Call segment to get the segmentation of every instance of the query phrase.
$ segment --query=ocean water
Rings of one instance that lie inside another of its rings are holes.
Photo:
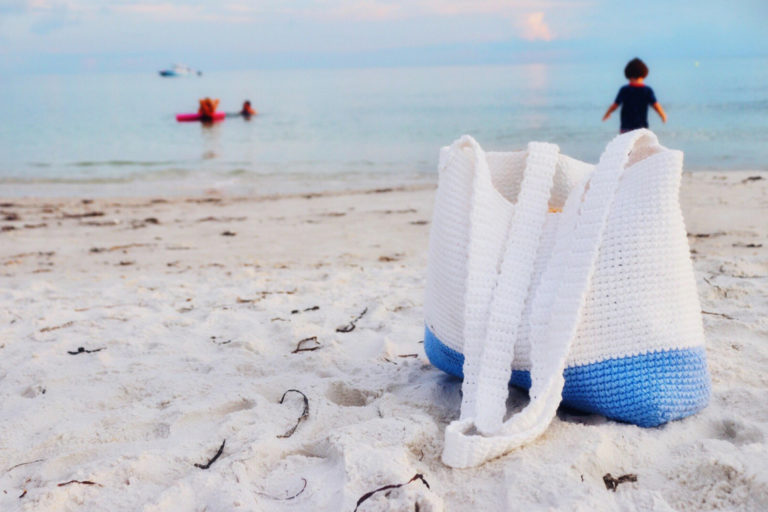
[[[347,69],[269,70],[206,73],[200,77],[160,78],[157,73],[0,76],[0,93],[4,99],[5,120],[0,125],[0,196],[95,194],[121,195],[194,193],[213,188],[232,193],[283,193],[398,185],[434,181],[439,147],[469,132],[488,150],[521,149],[531,139],[558,143],[565,154],[595,162],[606,144],[618,132],[618,112],[606,123],[600,119],[624,81],[622,61],[496,66]],[[647,80],[669,115],[666,126],[650,111],[649,121],[664,145],[684,151],[686,170],[768,169],[768,58],[707,60],[673,60],[647,63],[652,70]],[[234,118],[209,126],[175,122],[175,113],[196,111],[198,97],[220,97],[223,111],[238,111],[245,98],[261,113],[250,121]]]

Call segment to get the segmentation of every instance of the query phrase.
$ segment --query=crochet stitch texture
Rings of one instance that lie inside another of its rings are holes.
[[[426,334],[424,347],[432,364],[464,379],[461,418],[446,429],[445,463],[457,467],[473,466],[532,440],[546,429],[561,400],[569,406],[642,426],[654,426],[695,413],[708,403],[709,389],[700,308],[678,195],[682,166],[682,153],[661,147],[650,130],[638,130],[614,138],[595,167],[561,155],[554,144],[530,143],[526,152],[487,153],[468,135],[441,151],[439,183],[431,232],[425,305]],[[503,423],[508,383],[531,389],[531,402],[524,410]]]

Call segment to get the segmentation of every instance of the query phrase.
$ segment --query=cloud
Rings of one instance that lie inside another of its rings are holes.
[[[202,14],[204,9],[200,6],[178,4],[167,2],[158,3],[154,2],[140,2],[136,3],[127,3],[115,5],[110,8],[118,13],[145,15],[162,19],[177,19],[181,20],[190,19]]]
[[[550,41],[554,39],[554,35],[550,28],[544,20],[544,12],[533,12],[526,16],[522,29],[522,38],[531,41],[541,40],[546,41]]]
[[[245,3],[229,3],[224,5],[224,9],[234,12],[247,13],[253,13],[259,11],[258,7]]]
[[[111,6],[111,10],[119,14],[132,15],[167,22],[200,22],[246,23],[254,21],[253,15],[258,11],[254,8],[250,8],[247,4],[229,4],[221,8],[212,8],[202,4],[193,5],[168,2],[155,2],[148,1],[135,3],[123,3]]]
[[[414,2],[424,14],[433,14],[450,16],[452,15],[475,14],[510,14],[521,9],[531,9],[538,3],[534,1],[522,0],[422,0]],[[550,2],[538,2],[539,6]]]
[[[87,10],[75,0],[0,0],[0,16],[0,23],[12,24],[16,26],[18,34],[19,28],[32,34],[43,35],[51,33],[65,27],[78,24],[81,20],[82,14]]]
[[[355,20],[380,21],[399,19],[405,17],[403,11],[402,6],[394,2],[383,2],[375,0],[363,0],[365,1],[342,2],[337,6],[326,11],[325,14],[329,17],[339,19]]]
[[[61,1],[57,2],[49,0],[0,0],[0,13],[7,14],[18,14],[51,10],[55,8],[68,8],[68,2]]]
[[[93,8],[93,5],[86,2],[75,0],[26,0],[21,3],[26,4],[27,10],[34,12],[45,12],[50,11],[65,12],[79,12],[86,11]]]
[[[299,29],[303,37],[289,41],[288,47],[296,47],[311,34],[324,44],[350,46],[342,40],[352,38],[369,46],[391,46],[419,44],[435,44],[448,41],[483,41],[515,38],[534,41],[547,41],[572,37],[580,32],[578,11],[598,0],[294,0],[289,2],[282,0],[0,0],[0,24],[17,26],[15,34],[47,34],[76,23],[82,25],[83,34],[110,26],[130,27],[133,32],[144,30],[150,25],[161,25],[164,33],[193,26],[205,30],[234,30],[232,37],[252,42],[256,36],[239,27],[253,25],[254,31],[281,27],[295,35]],[[274,40],[281,41],[283,36],[277,31]],[[272,40],[268,40],[264,45],[272,47]],[[9,37],[8,29],[4,27],[4,36]],[[3,6],[10,16],[3,16]]]
[[[277,8],[284,13],[312,18],[361,21],[385,21],[424,17],[452,17],[482,15],[494,15],[503,17],[516,18],[527,12],[544,9],[571,9],[590,5],[593,0],[570,1],[562,0],[315,0],[303,5],[285,9]],[[545,30],[550,30],[544,25]]]
[[[464,16],[491,16],[516,20],[529,13],[532,20],[520,25],[525,33],[536,39],[551,39],[551,31],[543,21],[540,12],[547,11],[573,9],[596,0],[352,0],[297,0],[290,2],[282,0],[228,0],[108,0],[0,0],[0,11],[20,13],[25,12],[39,15],[49,12],[59,12],[63,10],[96,16],[105,13],[140,16],[150,20],[187,22],[198,21],[233,23],[255,22],[273,18],[300,18],[325,22],[387,22],[420,18],[460,18]]]
[[[26,12],[28,9],[28,5],[26,1],[22,0],[9,0],[4,2],[0,3],[0,14],[18,14]]]

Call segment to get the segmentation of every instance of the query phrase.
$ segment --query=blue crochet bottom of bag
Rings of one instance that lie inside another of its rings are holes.
[[[592,413],[597,413],[616,420],[632,423],[644,427],[652,427],[693,414],[707,405],[710,391],[710,381],[703,347],[667,350],[605,360],[597,363],[569,367],[564,370],[565,383],[562,395],[563,403],[572,408]],[[464,355],[443,344],[427,327],[424,343],[427,356],[434,366],[457,377],[463,377]],[[513,370],[510,385],[528,389],[531,385],[530,371]]]

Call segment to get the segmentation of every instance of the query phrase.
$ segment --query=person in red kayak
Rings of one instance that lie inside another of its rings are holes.
[[[219,99],[212,99],[206,96],[206,98],[199,100],[199,107],[198,114],[200,115],[201,121],[206,122],[214,122],[214,115],[219,104]]]
[[[250,100],[245,100],[245,101],[242,107],[240,114],[242,116],[246,119],[248,119],[252,116],[257,114],[256,110],[252,108]]]

